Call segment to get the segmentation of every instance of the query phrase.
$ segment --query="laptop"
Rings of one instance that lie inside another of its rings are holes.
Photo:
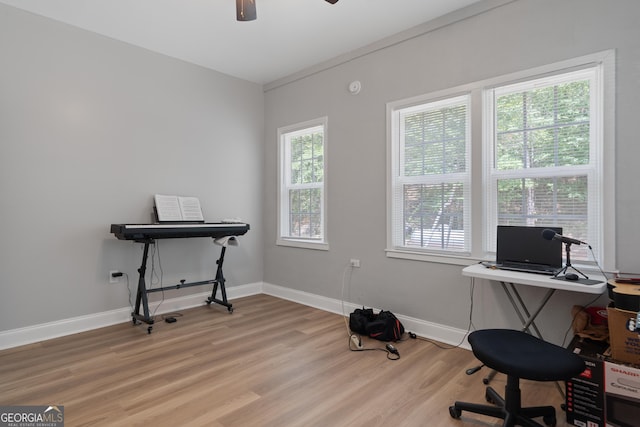
[[[550,240],[543,238],[542,231],[549,228],[559,234],[563,231],[561,227],[537,227],[515,226],[497,226],[497,235],[496,262],[494,267],[498,269],[550,275],[554,275],[562,269],[562,242],[556,239]]]

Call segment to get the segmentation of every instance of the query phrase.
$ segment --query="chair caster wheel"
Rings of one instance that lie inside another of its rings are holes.
[[[149,326],[147,329],[148,334],[151,334],[152,330],[152,326]]]
[[[233,307],[228,307],[228,311],[230,314],[233,313],[234,310]]]
[[[544,424],[550,427],[555,427],[557,422],[557,420],[555,416],[544,416],[543,419]]]
[[[459,419],[461,416],[462,411],[458,409],[454,406],[450,406],[449,409],[450,416],[455,419]]]

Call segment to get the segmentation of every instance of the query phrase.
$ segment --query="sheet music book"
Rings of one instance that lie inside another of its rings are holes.
[[[164,195],[156,194],[154,197],[156,214],[158,221],[179,222],[204,222],[203,214],[201,208],[199,199],[196,197],[190,197],[170,195]]]

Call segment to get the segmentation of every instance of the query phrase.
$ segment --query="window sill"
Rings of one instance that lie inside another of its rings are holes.
[[[389,258],[403,259],[410,260],[443,264],[466,266],[485,261],[494,262],[496,257],[490,256],[483,258],[474,257],[463,254],[452,254],[454,253],[441,254],[429,253],[399,249],[386,249],[386,256]],[[602,272],[598,266],[593,263],[583,263],[573,264],[573,266],[586,275],[602,275]],[[612,275],[618,271],[613,270],[605,272]],[[565,261],[563,259],[563,267]]]
[[[386,256],[389,258],[405,259],[410,260],[447,264],[460,265],[465,266],[474,264],[480,261],[479,259],[472,258],[467,254],[463,253],[457,254],[452,253],[440,254],[422,252],[398,249],[386,249]]]
[[[329,247],[328,243],[322,242],[315,242],[303,240],[287,239],[279,239],[276,241],[276,245],[281,246],[294,247],[306,249],[319,250],[328,251]]]

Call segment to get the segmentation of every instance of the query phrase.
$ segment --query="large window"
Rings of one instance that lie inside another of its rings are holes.
[[[491,231],[495,230],[495,225],[550,226],[562,226],[565,234],[582,241],[599,243],[601,210],[600,184],[602,180],[601,155],[602,138],[597,131],[602,126],[598,123],[602,110],[602,98],[598,81],[598,67],[594,66],[583,70],[569,72],[510,85],[500,86],[486,91],[488,113],[486,126],[489,131],[486,147],[491,154],[491,163],[487,163],[488,187],[488,216],[491,220]],[[573,258],[587,260],[590,256],[584,245],[572,249]],[[487,242],[489,248],[495,250],[495,237]]]
[[[319,119],[279,129],[278,133],[279,141],[279,219],[278,244],[321,249],[326,249],[325,193],[326,151],[326,118]]]
[[[589,243],[599,261],[609,268],[614,268],[614,245],[613,100],[613,51],[589,56],[388,104],[389,136],[389,223],[387,252],[389,256],[430,260],[448,258],[448,262],[467,258],[490,259],[495,251],[496,225],[517,225],[551,227],[563,227],[563,234]],[[586,245],[572,247],[572,260],[584,263],[593,262],[593,256]]]

